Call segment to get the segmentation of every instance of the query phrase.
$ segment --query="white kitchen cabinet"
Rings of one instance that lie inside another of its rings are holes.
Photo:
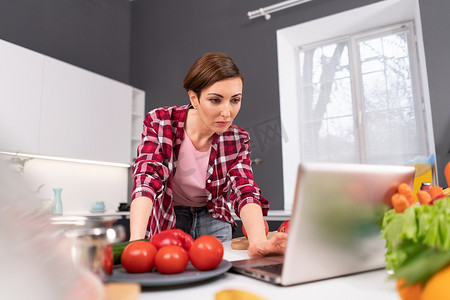
[[[7,42],[0,40],[0,151],[27,153],[54,157],[129,164],[135,157],[144,115],[145,93],[128,85]]]
[[[112,162],[129,163],[130,159],[132,100],[132,87],[110,79],[51,58],[46,58],[44,66],[42,111],[40,133],[39,152],[54,156]]]
[[[145,115],[145,94],[142,90],[134,89],[133,92],[132,108],[131,131],[131,160],[134,161],[137,156],[137,148],[141,141],[141,136],[143,129],[143,123]]]
[[[0,150],[11,152],[32,153],[38,153],[40,110],[42,87],[42,75],[44,56],[29,50],[4,41],[0,40]]]

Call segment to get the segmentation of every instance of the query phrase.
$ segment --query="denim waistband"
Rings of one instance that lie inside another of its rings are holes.
[[[197,212],[207,211],[207,206],[196,207],[182,206],[181,206],[177,205],[179,206],[174,206],[174,209],[179,212]]]

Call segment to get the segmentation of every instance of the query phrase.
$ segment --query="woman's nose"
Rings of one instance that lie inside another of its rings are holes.
[[[228,104],[224,104],[221,110],[221,115],[224,117],[228,117],[226,118],[230,117],[231,113],[231,106]]]

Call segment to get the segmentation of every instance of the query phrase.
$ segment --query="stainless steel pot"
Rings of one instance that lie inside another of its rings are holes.
[[[60,234],[69,243],[71,258],[75,266],[88,269],[103,280],[106,279],[107,273],[105,270],[105,262],[112,259],[112,253],[108,252],[106,248],[108,244],[119,242],[124,240],[126,236],[124,227],[121,225],[113,225],[120,217],[88,217],[66,216],[56,217],[51,218],[51,223],[57,227]]]

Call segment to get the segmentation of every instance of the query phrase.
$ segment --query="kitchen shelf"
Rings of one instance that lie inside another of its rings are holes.
[[[133,103],[132,104],[132,113],[138,116],[142,116],[143,113],[145,109],[145,92],[136,88],[134,88],[132,94]]]
[[[136,149],[140,142],[140,137],[142,132],[145,113],[145,92],[141,90],[134,88],[132,94],[132,103],[131,126],[131,161],[134,161],[136,158]]]

